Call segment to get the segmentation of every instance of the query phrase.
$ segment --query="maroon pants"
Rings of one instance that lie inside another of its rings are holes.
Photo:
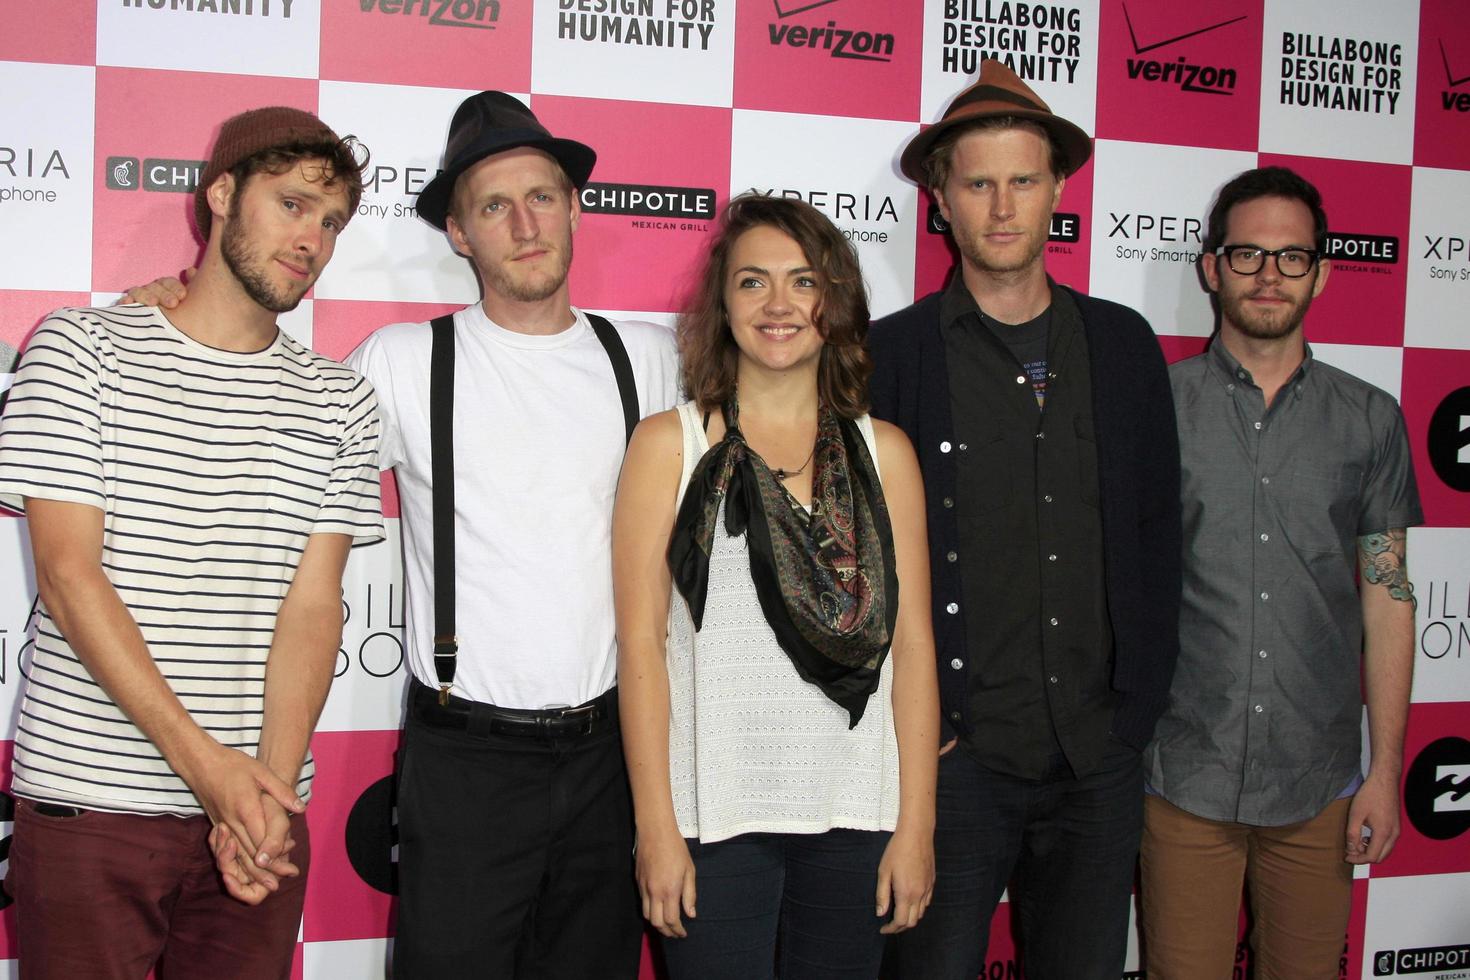
[[[16,903],[19,968],[21,979],[62,978],[73,980],[142,980],[152,967],[159,979],[288,978],[301,917],[311,847],[304,817],[292,815],[291,835],[297,843],[290,856],[302,875],[281,880],[281,889],[254,908],[236,901],[225,893],[208,846],[208,817],[149,816],[85,810],[76,816],[52,816],[37,812],[33,803],[18,798],[6,889]]]

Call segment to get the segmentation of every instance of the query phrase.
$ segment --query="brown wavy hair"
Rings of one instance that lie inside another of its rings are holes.
[[[821,288],[813,323],[825,340],[818,365],[818,391],[820,402],[845,418],[856,418],[868,412],[868,380],[874,368],[865,345],[870,317],[864,281],[854,247],[823,214],[803,200],[749,193],[731,199],[722,211],[716,234],[684,312],[678,318],[677,335],[685,394],[704,408],[714,408],[728,402],[736,388],[738,350],[729,326],[724,300],[728,260],[738,237],[756,227],[769,226],[788,235],[799,245]]]
[[[278,176],[291,170],[300,163],[320,161],[320,166],[308,171],[308,179],[315,183],[319,179],[326,188],[345,187],[348,199],[347,218],[349,222],[356,213],[364,190],[363,175],[371,156],[367,147],[350,134],[339,139],[325,133],[285,142],[259,151],[237,162],[229,171],[234,177],[236,190],[232,203],[232,210],[238,207],[244,186],[252,176],[262,173]]]

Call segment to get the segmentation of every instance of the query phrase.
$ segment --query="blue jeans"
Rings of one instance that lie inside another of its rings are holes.
[[[890,962],[902,980],[973,980],[982,973],[992,914],[1008,883],[1012,883],[1012,908],[1026,980],[1117,980],[1124,968],[1132,887],[1142,825],[1143,779],[1139,752],[1114,738],[1097,771],[1077,779],[1059,755],[1041,780],[1026,780],[987,770],[960,745],[941,758],[937,793],[936,882],[932,904],[916,928],[895,937]]]
[[[883,952],[882,920],[874,914],[878,867],[890,833],[836,829],[820,834],[749,834],[711,844],[687,840],[696,871],[697,918],[683,918],[688,938],[661,940],[669,980],[823,980],[875,980]]]

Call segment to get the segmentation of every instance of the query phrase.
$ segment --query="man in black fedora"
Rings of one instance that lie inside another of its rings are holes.
[[[393,965],[396,978],[634,978],[638,973],[642,930],[632,862],[632,813],[618,727],[610,541],[613,496],[627,438],[638,419],[675,404],[677,361],[671,330],[649,323],[611,322],[571,307],[567,279],[580,211],[578,195],[597,159],[590,146],[552,136],[525,105],[505,93],[489,91],[466,98],[452,118],[441,171],[420,193],[417,211],[472,263],[483,286],[482,301],[429,323],[399,323],[375,331],[346,360],[377,389],[382,423],[379,463],[396,474],[403,532],[406,597],[405,658],[412,676],[397,781],[399,900]],[[185,292],[177,282],[161,282],[134,293],[169,305]]]
[[[1143,799],[1141,752],[1165,703],[1178,646],[1180,542],[1179,467],[1172,398],[1163,355],[1149,325],[1136,311],[1059,286],[1045,272],[1049,224],[1066,180],[1087,161],[1093,144],[1081,129],[1056,115],[1009,68],[987,59],[977,82],[954,100],[940,121],[912,138],[900,158],[903,173],[930,191],[951,230],[961,260],[947,287],[872,325],[873,414],[904,427],[919,454],[926,485],[943,732],[938,790],[935,898],[919,927],[898,937],[892,952],[903,980],[971,980],[983,971],[991,914],[1009,882],[1028,980],[1116,980],[1123,968]]]
[[[628,434],[638,419],[675,403],[677,364],[671,331],[649,323],[611,323],[570,306],[567,278],[580,211],[576,191],[587,182],[596,154],[582,143],[553,137],[523,104],[502,92],[482,92],[463,101],[451,123],[441,171],[418,197],[419,217],[447,232],[451,245],[472,262],[484,287],[482,301],[435,322],[384,326],[347,359],[382,392],[384,429],[381,465],[395,469],[404,530],[408,661],[412,675],[398,780],[400,902],[393,964],[396,977],[636,977],[642,924],[632,872],[631,811],[617,720],[616,657],[609,551],[612,498]]]

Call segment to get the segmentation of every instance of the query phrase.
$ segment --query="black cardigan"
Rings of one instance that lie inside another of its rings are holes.
[[[1133,309],[1072,291],[1083,319],[1089,349],[1106,571],[1106,594],[1115,640],[1112,686],[1121,696],[1112,727],[1113,734],[1141,750],[1165,705],[1179,648],[1178,627],[1181,586],[1181,524],[1179,455],[1171,388],[1162,351],[1149,324]],[[902,427],[917,451],[925,483],[936,651],[939,667],[943,740],[971,731],[966,718],[970,663],[965,644],[964,603],[959,614],[943,614],[944,606],[961,600],[960,564],[942,560],[958,544],[955,456],[939,447],[956,441],[951,422],[949,378],[940,321],[941,291],[872,324],[868,342],[876,365],[872,381],[872,414]]]

